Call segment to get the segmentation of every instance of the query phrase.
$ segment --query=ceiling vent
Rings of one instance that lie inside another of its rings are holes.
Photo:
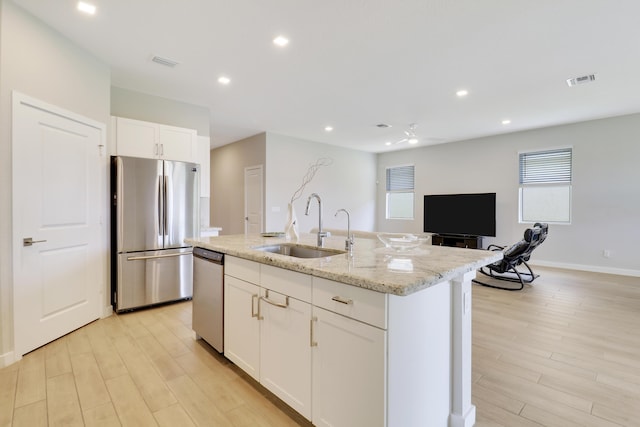
[[[172,68],[179,64],[178,62],[167,58],[165,58],[158,56],[152,56],[152,61],[161,65],[167,66]]]
[[[595,74],[591,74],[589,75],[588,75],[572,78],[566,80],[567,83],[570,87],[578,85],[590,83],[596,80],[596,76]]]

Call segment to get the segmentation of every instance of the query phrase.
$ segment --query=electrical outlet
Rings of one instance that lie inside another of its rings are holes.
[[[603,249],[602,256],[606,258],[610,258],[611,256],[611,251],[608,249]]]

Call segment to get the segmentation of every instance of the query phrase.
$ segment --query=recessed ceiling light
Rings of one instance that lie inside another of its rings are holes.
[[[334,129],[333,128],[332,126],[326,126],[324,129],[325,131],[330,132]]]
[[[218,81],[220,84],[227,85],[230,83],[230,78],[229,78],[225,76],[222,76],[218,78]]]
[[[409,138],[407,142],[410,144],[417,144],[419,142],[418,138],[414,137],[410,137],[412,138]]]
[[[80,2],[77,3],[77,8],[78,10],[91,15],[94,15],[96,11],[96,6],[91,4],[80,1]]]
[[[392,145],[392,142],[388,141],[384,143],[386,144],[384,145],[388,146]]]
[[[278,46],[283,47],[287,45],[288,45],[289,41],[286,37],[282,36],[277,36],[277,37],[273,39],[273,43]]]
[[[457,91],[456,94],[459,97],[464,97],[468,95],[468,91],[463,89]]]
[[[511,120],[509,119],[505,119],[501,122],[503,125],[507,125],[511,123]]]

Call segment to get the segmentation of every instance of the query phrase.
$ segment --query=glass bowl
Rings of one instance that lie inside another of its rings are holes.
[[[404,251],[414,249],[418,247],[429,239],[427,237],[419,236],[414,234],[404,233],[378,233],[377,236],[380,241],[385,244],[386,247],[399,251]]]

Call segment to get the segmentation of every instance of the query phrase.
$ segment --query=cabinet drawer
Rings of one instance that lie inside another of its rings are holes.
[[[311,302],[311,276],[293,271],[267,265],[261,265],[260,285],[265,288],[281,293],[305,302]]]
[[[260,284],[260,264],[253,261],[243,259],[231,256],[225,256],[225,260],[224,271],[226,275],[232,276],[245,281],[256,284]]]
[[[387,295],[385,294],[313,276],[312,301],[313,305],[324,308],[331,311],[378,327],[383,329],[387,329]]]

